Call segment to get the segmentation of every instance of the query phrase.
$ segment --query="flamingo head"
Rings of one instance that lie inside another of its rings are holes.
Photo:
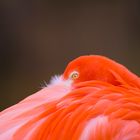
[[[88,55],[86,56],[81,56],[75,59],[69,63],[65,70],[63,74],[64,79],[71,79],[74,83],[87,81],[96,80],[97,80],[110,83],[116,85],[117,83],[117,82],[111,72],[112,68],[113,69],[117,67],[115,66],[119,64],[105,57],[96,55]]]

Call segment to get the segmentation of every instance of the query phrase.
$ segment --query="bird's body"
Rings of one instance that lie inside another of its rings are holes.
[[[65,71],[63,75],[59,77],[54,79],[51,84],[44,88],[40,91],[28,97],[19,103],[5,110],[0,113],[0,140],[140,140],[140,81],[139,77],[132,73],[126,68],[119,64],[107,58],[100,56],[96,56],[83,56],[76,59],[69,64]]]

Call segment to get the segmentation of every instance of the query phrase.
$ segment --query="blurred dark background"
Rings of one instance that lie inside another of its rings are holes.
[[[82,0],[33,0],[4,0],[0,2],[0,61],[1,65],[0,70],[0,104],[1,110],[16,103],[27,96],[41,89],[40,86],[44,80],[49,81],[50,77],[56,74],[62,73],[65,67],[69,61],[78,56],[86,54],[98,54],[107,56],[114,59],[128,67],[132,71],[140,76],[140,63],[139,65],[140,56],[140,1],[118,1],[100,0],[96,1]]]

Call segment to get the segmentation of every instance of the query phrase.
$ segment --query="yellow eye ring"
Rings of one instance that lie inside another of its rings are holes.
[[[74,71],[70,74],[69,78],[73,80],[77,79],[79,76],[79,72],[75,71]]]

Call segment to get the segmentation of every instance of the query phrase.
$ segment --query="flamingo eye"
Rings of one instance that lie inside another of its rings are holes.
[[[73,71],[69,76],[70,79],[74,80],[78,78],[79,76],[79,72],[75,71]]]

